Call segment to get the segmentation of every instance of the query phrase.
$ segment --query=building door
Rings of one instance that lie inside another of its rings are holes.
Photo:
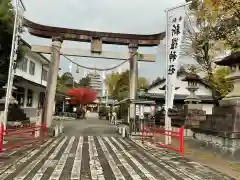
[[[45,96],[45,92],[40,92],[39,99],[38,108],[43,108]]]

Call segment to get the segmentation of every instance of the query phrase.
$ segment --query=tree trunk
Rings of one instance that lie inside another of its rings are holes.
[[[81,104],[77,104],[77,111],[76,109],[77,115],[77,119],[80,119],[81,115]]]
[[[208,80],[211,87],[212,92],[212,96],[214,105],[216,105],[218,108],[220,104],[219,103],[219,96],[217,94],[216,90],[214,86],[214,82],[213,77],[214,79],[212,72],[212,71],[211,69],[208,73],[208,78],[209,76]]]
[[[216,90],[212,90],[212,95],[214,106],[215,104],[218,108],[220,106],[219,101],[219,99],[216,92],[214,91]]]

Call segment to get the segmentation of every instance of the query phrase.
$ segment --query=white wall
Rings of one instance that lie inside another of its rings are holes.
[[[212,112],[213,104],[202,104],[202,108],[205,112],[206,110],[206,114],[212,114]]]

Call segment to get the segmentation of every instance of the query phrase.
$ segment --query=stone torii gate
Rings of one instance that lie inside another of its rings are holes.
[[[44,119],[47,123],[47,127],[50,127],[52,123],[52,118],[53,110],[52,106],[54,103],[55,94],[56,90],[57,78],[60,60],[60,55],[85,57],[100,58],[122,60],[126,60],[130,58],[129,62],[130,64],[129,92],[129,96],[130,100],[135,100],[137,91],[138,69],[138,61],[155,62],[155,55],[147,54],[141,54],[137,53],[138,48],[139,46],[146,47],[150,47],[159,45],[161,40],[165,39],[165,33],[161,33],[148,35],[126,34],[105,32],[100,32],[74,29],[55,27],[38,24],[28,20],[24,18],[24,25],[27,27],[30,34],[39,37],[45,38],[52,39],[52,46],[43,46],[33,45],[31,51],[41,53],[51,54],[51,58],[48,79],[47,84],[46,99],[44,113]],[[77,48],[61,48],[63,40],[66,40],[91,43],[91,49],[90,51]],[[126,45],[129,49],[129,53],[121,53],[105,51],[102,51],[102,44]],[[130,111],[129,113],[130,119],[134,119],[136,113],[135,104],[131,103],[130,106]]]

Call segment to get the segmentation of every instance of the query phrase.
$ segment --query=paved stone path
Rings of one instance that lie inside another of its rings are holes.
[[[5,165],[0,168],[0,180],[84,180],[148,180],[220,180],[228,180],[233,179],[215,171],[196,163],[181,159],[181,157],[175,153],[166,153],[166,151],[157,151],[146,144],[142,145],[139,141],[134,142],[128,139],[124,139],[120,137],[106,136],[65,136],[55,139],[51,139],[46,142],[40,148],[29,150],[25,155],[20,158],[15,160],[14,165],[10,166]],[[146,152],[143,148],[148,150]]]

